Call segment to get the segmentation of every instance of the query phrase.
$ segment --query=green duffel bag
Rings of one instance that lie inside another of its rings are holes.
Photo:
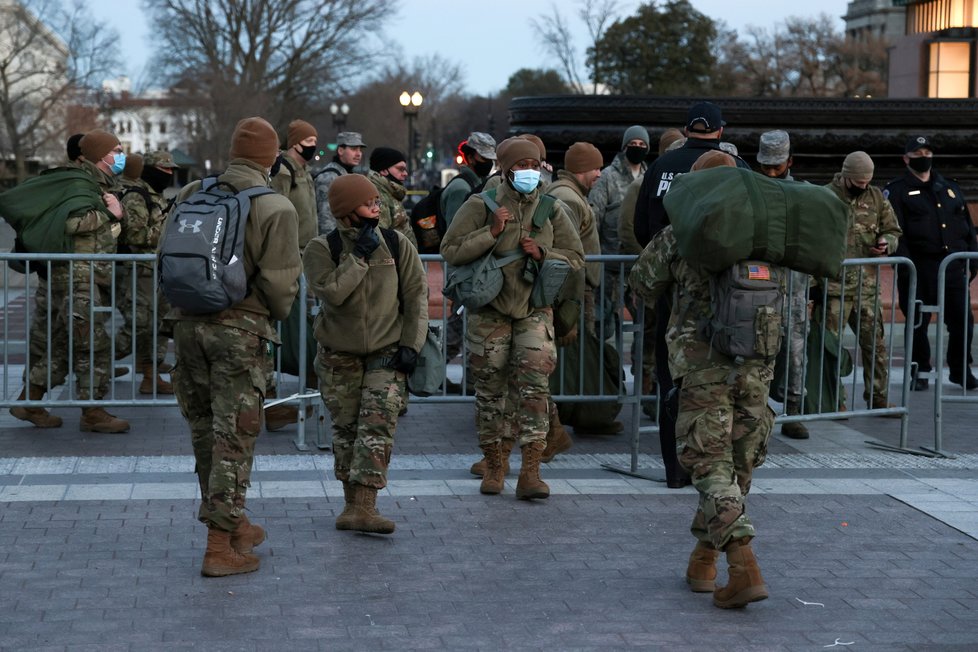
[[[674,179],[664,199],[664,206],[677,239],[680,256],[716,274],[745,259],[757,259],[781,265],[816,277],[839,278],[845,257],[850,208],[826,188],[806,183],[773,179],[741,168],[719,167],[682,175]]]

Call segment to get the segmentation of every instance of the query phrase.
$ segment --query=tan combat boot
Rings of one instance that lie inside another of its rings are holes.
[[[550,494],[548,485],[540,477],[540,466],[542,453],[546,445],[545,442],[534,442],[524,445],[521,450],[522,456],[522,464],[516,490],[516,497],[523,500],[548,498]]]
[[[800,440],[809,438],[809,432],[806,426],[800,422],[790,422],[782,424],[781,430],[781,434],[786,437]],[[801,414],[800,404],[794,400],[789,400],[786,405],[786,414],[791,415],[797,415]]]
[[[140,364],[139,371],[143,376],[139,389],[139,394],[153,394],[154,390],[154,386],[153,379],[154,371],[152,363],[147,362]],[[156,394],[173,394],[173,389],[171,384],[158,375],[156,375]]]
[[[569,450],[573,445],[573,441],[560,421],[556,411],[552,411],[550,421],[550,425],[546,439],[546,446],[541,456],[541,461],[548,464],[557,454]]]
[[[102,408],[83,408],[80,423],[80,430],[84,432],[94,431],[95,432],[116,434],[128,432],[130,428],[129,422],[114,416],[109,413]]]
[[[501,442],[501,452],[503,475],[508,475],[510,470],[509,457],[515,442],[510,439],[503,439]],[[470,474],[481,477],[485,476],[486,462],[485,455],[482,459],[475,463],[470,468]]]
[[[715,580],[717,575],[716,562],[720,552],[710,544],[699,541],[690,556],[685,579],[692,592],[711,593],[715,591]]]
[[[355,507],[354,502],[354,491],[353,486],[347,481],[342,481],[343,487],[345,503],[345,507],[336,520],[335,525],[336,530],[348,530],[353,529]]]
[[[496,495],[502,492],[504,485],[504,479],[505,475],[503,467],[502,454],[502,442],[498,442],[490,444],[485,444],[481,446],[486,464],[485,472],[480,485],[480,493],[488,495]]]
[[[241,554],[251,553],[253,549],[262,543],[266,537],[265,531],[261,526],[250,523],[246,515],[242,514],[238,527],[231,535],[230,540],[230,544],[233,549]]]
[[[395,529],[395,523],[381,516],[375,507],[378,489],[358,484],[352,484],[354,496],[354,510],[350,529],[370,533],[391,534]]]
[[[37,407],[33,408],[23,407],[11,407],[9,411],[11,415],[18,419],[31,422],[35,426],[39,428],[53,428],[60,427],[63,422],[61,418],[55,415],[50,414],[46,409]],[[33,385],[24,388],[17,399],[19,401],[27,399],[29,394],[29,400],[42,400],[45,393],[45,387]]]
[[[257,570],[261,564],[258,557],[249,553],[240,553],[231,546],[231,533],[211,528],[208,532],[207,546],[201,569],[201,575],[211,577],[218,577],[252,572]]]
[[[751,548],[749,536],[729,542],[725,549],[728,566],[728,584],[724,587],[718,587],[714,592],[713,605],[722,608],[741,608],[752,602],[764,600],[769,596],[758,565]]]

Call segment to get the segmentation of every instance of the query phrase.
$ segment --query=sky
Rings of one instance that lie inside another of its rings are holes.
[[[585,47],[588,41],[586,29],[573,10],[580,4],[569,0],[436,0],[401,0],[400,11],[389,20],[388,30],[398,45],[402,56],[408,63],[416,57],[437,54],[463,64],[465,75],[465,91],[482,95],[497,92],[506,86],[509,76],[518,69],[556,67],[538,45],[531,23],[532,19],[550,16],[556,2],[577,36],[582,65]],[[739,32],[752,25],[770,29],[789,16],[815,17],[824,12],[837,19],[840,31],[844,25],[841,19],[848,6],[848,0],[810,0],[797,7],[791,2],[767,0],[690,0],[697,10]],[[96,19],[108,21],[120,33],[121,67],[133,81],[139,80],[150,58],[152,39],[140,0],[88,0]],[[619,15],[631,15],[642,2],[638,0],[618,0]]]

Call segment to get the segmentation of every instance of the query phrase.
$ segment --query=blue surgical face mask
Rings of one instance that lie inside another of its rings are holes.
[[[122,173],[125,168],[126,162],[126,157],[125,153],[117,153],[113,155],[113,162],[110,168],[114,175],[118,175]]]
[[[528,194],[534,191],[538,186],[540,178],[540,174],[539,170],[525,169],[527,170],[517,170],[513,171],[513,176],[512,185],[517,191],[524,194]]]

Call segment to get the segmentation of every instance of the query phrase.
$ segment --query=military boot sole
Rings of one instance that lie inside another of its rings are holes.
[[[239,565],[227,566],[218,564],[208,563],[205,559],[200,572],[202,576],[211,577],[222,577],[231,575],[251,573],[258,570],[260,566],[260,559],[249,553],[241,556],[245,558],[245,562]]]
[[[716,588],[716,584],[714,580],[693,579],[687,575],[685,579],[690,588],[691,591],[697,593],[713,593]]]
[[[550,494],[549,487],[545,487],[521,488],[518,484],[516,491],[516,497],[521,500],[542,499],[548,499]]]
[[[107,423],[89,424],[80,423],[80,431],[85,432],[96,432],[104,434],[120,434],[127,433],[130,429],[130,425],[128,422],[122,421],[123,425],[119,425]]]
[[[715,592],[713,602],[715,606],[723,609],[742,608],[753,602],[763,601],[769,597],[766,586],[762,585],[752,586],[742,590],[733,596],[725,600],[721,600],[717,598]]]

